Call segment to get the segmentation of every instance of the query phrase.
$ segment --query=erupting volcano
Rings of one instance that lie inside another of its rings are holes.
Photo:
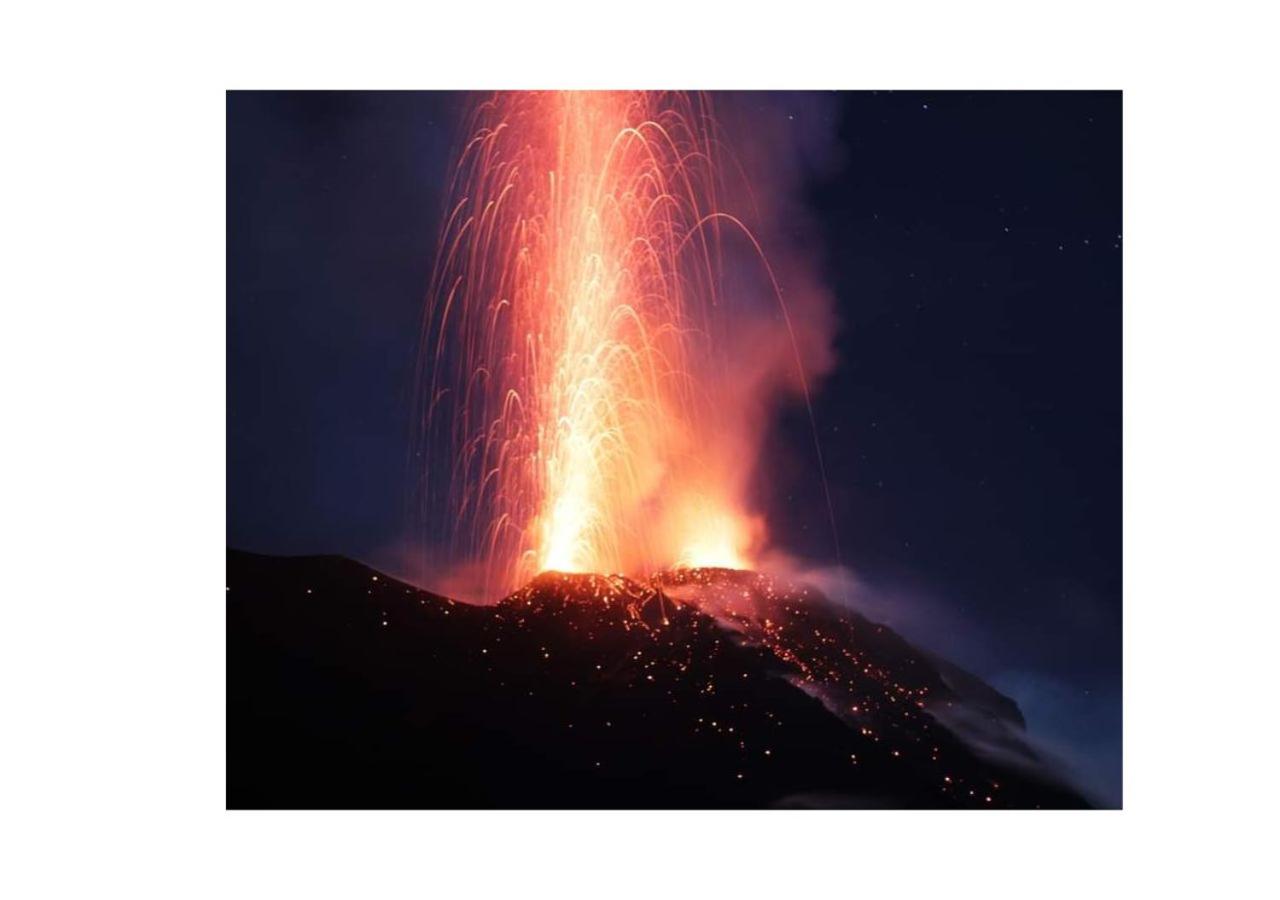
[[[985,683],[807,584],[759,569],[765,554],[788,544],[766,528],[756,469],[772,414],[787,403],[806,413],[812,441],[813,525],[830,533],[837,565],[840,545],[809,389],[830,366],[831,315],[824,296],[767,253],[758,222],[770,208],[737,162],[705,96],[661,92],[520,92],[497,94],[474,105],[452,168],[418,346],[413,454],[423,586],[452,585],[432,592],[340,557],[269,558],[231,551],[228,558],[229,804],[233,806],[443,807],[1087,806],[1027,734],[1018,705]]]
[[[760,427],[759,349],[742,340],[759,314],[725,284],[729,257],[772,300],[771,339],[784,348],[786,374],[807,404],[807,377],[788,310],[765,255],[737,210],[751,206],[746,184],[725,176],[725,150],[706,98],[675,93],[631,92],[503,93],[477,105],[456,167],[425,318],[420,368],[424,497],[451,560],[480,566],[484,597],[515,589],[541,571],[650,573],[671,566],[749,567],[765,536],[763,519],[749,505],[748,490]],[[741,393],[755,382],[758,396],[744,401]]]

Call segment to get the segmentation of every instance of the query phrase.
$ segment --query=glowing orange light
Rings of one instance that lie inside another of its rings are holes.
[[[456,551],[480,561],[488,590],[510,590],[542,571],[640,573],[671,565],[747,567],[764,539],[763,521],[747,508],[743,496],[748,466],[722,438],[735,411],[717,387],[726,383],[720,336],[733,325],[723,282],[722,226],[746,234],[741,222],[719,207],[723,180],[715,129],[705,97],[644,92],[522,92],[496,95],[477,107],[455,172],[427,310],[419,384],[425,388],[425,445],[447,434],[450,458],[437,457],[424,467],[447,496]]]

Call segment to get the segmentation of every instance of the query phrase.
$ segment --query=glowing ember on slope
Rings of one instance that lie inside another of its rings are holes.
[[[571,687],[585,686],[594,695],[607,682],[679,704],[701,697],[695,708],[705,714],[688,719],[691,735],[712,738],[736,748],[744,765],[753,757],[772,761],[771,746],[786,723],[767,707],[773,694],[765,685],[747,690],[747,683],[778,676],[811,697],[848,726],[845,765],[886,775],[886,766],[961,806],[993,803],[1000,787],[935,713],[967,702],[947,685],[934,664],[889,629],[836,607],[811,587],[755,572],[715,568],[678,568],[638,580],[622,576],[544,572],[500,603],[494,639],[520,658],[535,660],[526,672],[537,683],[544,677],[567,678]],[[572,659],[562,670],[551,670],[548,625],[563,629],[575,638],[564,647]],[[607,718],[599,726],[606,731],[617,730],[618,721]],[[776,663],[762,665],[753,650],[770,655]],[[644,713],[630,727],[645,730]],[[537,646],[518,636],[538,634]],[[743,779],[736,769],[724,773],[726,778]]]
[[[730,391],[743,391],[742,371],[728,372],[726,333],[745,330],[744,320],[723,288],[726,235],[753,254],[755,275],[781,313],[794,388],[808,395],[794,331],[768,264],[744,224],[722,205],[730,192],[718,162],[718,135],[705,98],[675,93],[625,92],[524,92],[497,95],[477,107],[454,177],[427,310],[419,377],[423,395],[427,490],[447,499],[451,556],[481,564],[485,595],[513,589],[540,571],[646,573],[672,564],[745,567],[764,539],[764,525],[743,500],[755,453],[741,446],[758,423]]]

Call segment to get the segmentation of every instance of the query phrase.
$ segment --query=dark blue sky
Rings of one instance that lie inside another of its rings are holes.
[[[1119,93],[1012,93],[742,94],[729,101],[743,129],[794,129],[798,146],[819,133],[823,150],[800,175],[807,223],[842,325],[835,344],[839,362],[814,399],[845,559],[882,599],[881,617],[990,678],[1021,701],[1031,723],[1083,769],[1086,780],[1115,799],[1119,790],[1121,556],[1121,101]],[[427,93],[231,93],[228,100],[228,545],[270,553],[338,552],[376,562],[404,539],[409,495],[410,378],[447,164],[465,97]],[[772,533],[793,553],[823,564],[834,557],[802,410],[792,408],[769,437],[770,483],[762,492]]]

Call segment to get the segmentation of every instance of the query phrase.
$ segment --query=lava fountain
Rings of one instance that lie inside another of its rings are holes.
[[[431,517],[444,522],[452,557],[480,565],[484,594],[511,590],[541,571],[642,573],[675,565],[746,568],[765,537],[762,519],[749,508],[746,489],[753,461],[731,437],[743,432],[725,336],[735,326],[735,305],[725,288],[725,233],[752,248],[759,279],[776,295],[786,329],[791,330],[772,271],[742,219],[721,204],[725,188],[717,128],[706,96],[650,92],[515,92],[494,95],[474,106],[453,174],[426,310],[417,381],[423,413],[419,444]]]

